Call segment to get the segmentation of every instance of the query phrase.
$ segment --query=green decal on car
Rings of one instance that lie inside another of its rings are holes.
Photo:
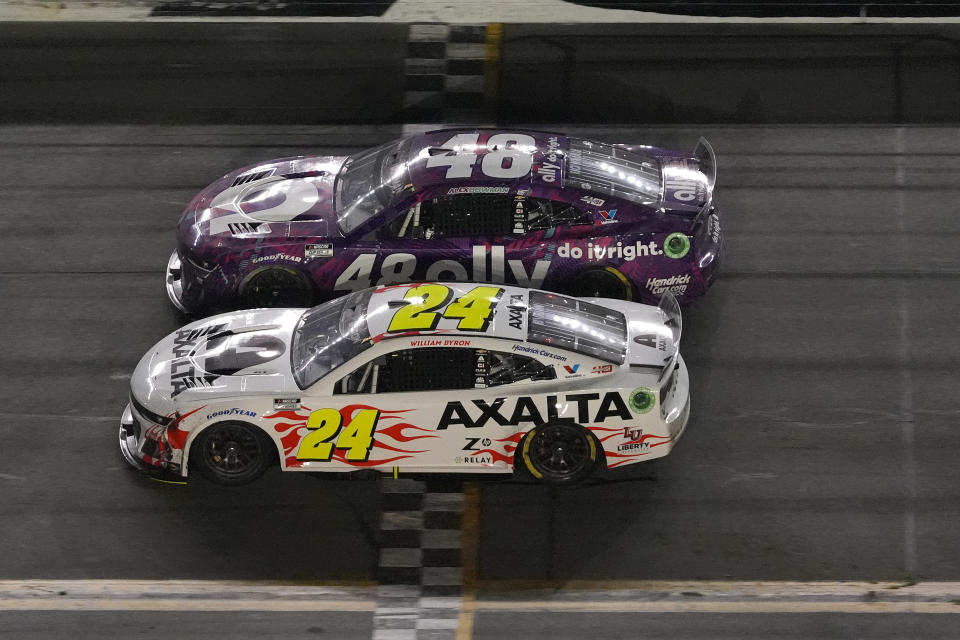
[[[674,232],[667,236],[664,245],[664,251],[667,256],[674,259],[683,258],[689,252],[691,244],[689,239],[684,233],[678,232]]]
[[[638,388],[631,392],[629,399],[629,407],[636,413],[641,414],[649,412],[655,406],[655,396],[652,390],[645,388]]]

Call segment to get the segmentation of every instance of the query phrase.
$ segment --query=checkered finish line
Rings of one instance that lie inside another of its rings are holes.
[[[405,62],[406,84],[403,107],[404,122],[450,122],[469,123],[491,118],[498,76],[499,45],[502,31],[501,24],[473,25],[455,25],[432,23],[414,23],[409,26],[407,57]]]
[[[379,584],[373,622],[373,640],[451,640],[455,638],[462,601],[461,525],[464,501],[461,481],[443,479],[423,481],[387,478],[382,480],[382,500],[380,532]]]

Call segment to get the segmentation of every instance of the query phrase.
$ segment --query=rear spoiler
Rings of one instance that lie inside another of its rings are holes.
[[[670,291],[663,294],[658,307],[664,318],[664,324],[671,330],[672,341],[675,348],[672,356],[666,363],[661,372],[658,384],[662,384],[663,382],[676,365],[679,357],[679,347],[682,331],[682,317],[679,305],[674,295]]]
[[[708,192],[706,201],[701,208],[695,219],[695,224],[700,222],[705,215],[709,212],[712,202],[713,193],[717,172],[717,165],[715,153],[711,144],[702,136],[693,152],[694,157],[698,161],[701,171],[706,175],[708,183]]]

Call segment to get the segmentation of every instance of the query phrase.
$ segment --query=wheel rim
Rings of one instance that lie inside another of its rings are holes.
[[[531,461],[543,474],[556,478],[572,477],[582,471],[591,461],[590,445],[587,439],[589,436],[576,427],[568,425],[547,425],[539,429],[534,438],[529,453]]]
[[[203,450],[204,461],[208,468],[218,475],[227,478],[241,477],[259,469],[263,453],[260,443],[256,435],[247,428],[239,425],[224,425],[213,429],[206,437]]]
[[[284,269],[270,268],[259,272],[253,276],[247,284],[246,289],[247,298],[252,304],[263,307],[307,306],[310,292],[308,283],[296,273]]]
[[[582,273],[575,279],[571,294],[578,297],[595,297],[621,299],[627,299],[625,284],[614,274],[606,270],[595,269]]]

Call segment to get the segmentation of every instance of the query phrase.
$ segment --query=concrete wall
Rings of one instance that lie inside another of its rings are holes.
[[[208,22],[33,22],[0,23],[0,122],[255,123],[382,122],[394,118],[404,86],[403,63],[406,50],[406,24],[318,24],[303,22]]]
[[[498,64],[492,57],[487,90],[499,93],[493,116],[502,123],[594,122],[603,123],[960,123],[960,25],[910,24],[749,24],[504,24]],[[91,122],[292,123],[393,122],[402,119],[407,25],[386,23],[240,22],[0,22],[0,122]]]
[[[583,25],[511,25],[505,30],[499,116],[506,121],[761,123],[927,123],[960,121],[960,29],[955,25],[864,24],[860,25],[756,24],[659,24],[606,25],[601,29]]]

